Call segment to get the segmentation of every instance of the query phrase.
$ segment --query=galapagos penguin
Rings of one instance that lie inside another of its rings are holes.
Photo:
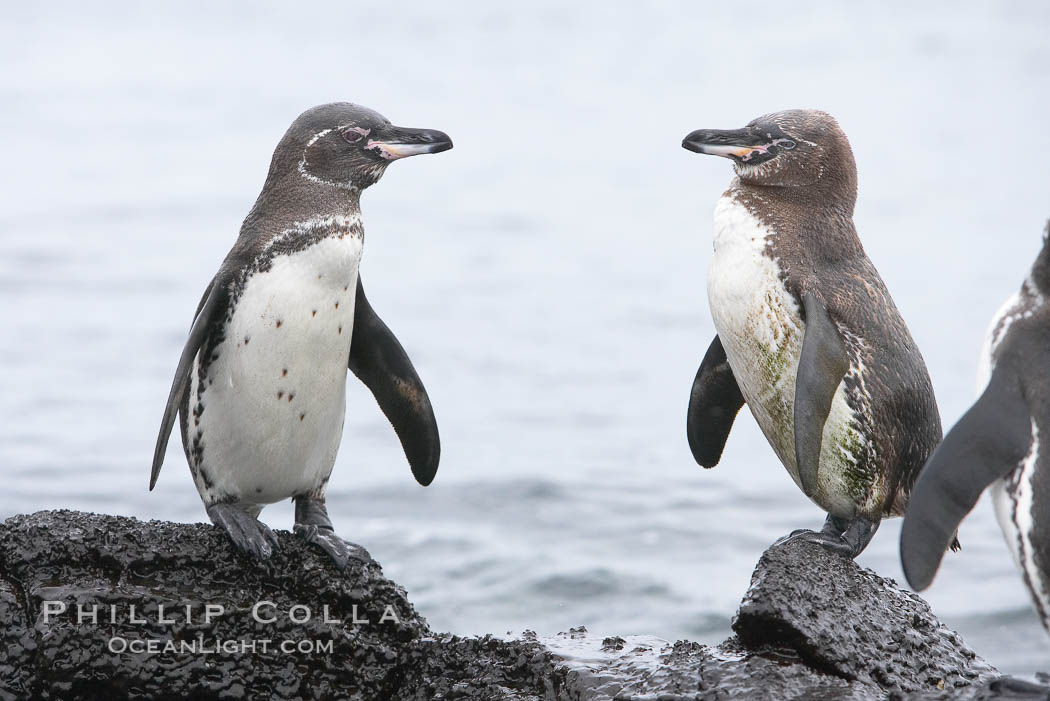
[[[438,429],[428,396],[405,350],[368,303],[358,271],[364,239],[360,207],[360,192],[378,181],[392,161],[412,155],[442,152],[453,147],[450,138],[441,131],[398,127],[375,111],[348,102],[311,107],[294,121],[276,147],[262,191],[244,221],[239,236],[204,293],[177,366],[156,443],[149,488],[155,487],[174,420],[179,415],[183,445],[193,478],[211,521],[225,530],[238,550],[260,559],[268,558],[278,541],[270,529],[256,518],[264,505],[290,498],[295,502],[295,533],[322,548],[341,569],[351,560],[370,560],[364,548],[338,538],[326,511],[325,491],[342,435],[348,368],[370,389],[398,435],[417,481],[425,487],[435,478],[440,452]]]
[[[777,456],[799,488],[829,515],[821,532],[797,530],[788,537],[813,541],[845,556],[856,557],[869,543],[883,517],[903,514],[915,475],[942,436],[937,406],[925,364],[881,277],[865,253],[852,221],[858,185],[855,162],[847,137],[829,114],[814,110],[790,110],[765,115],[736,130],[696,130],[683,139],[683,147],[693,152],[726,157],[733,162],[736,175],[714,211],[714,253],[708,273],[708,296],[716,332],[692,386],[687,418],[687,438],[695,460],[708,469],[718,463],[737,411],[746,403]]]
[[[1050,225],[1048,221],[1040,253],[1020,290],[1005,303],[991,322],[981,357],[978,399],[949,432],[920,473],[903,524],[900,544],[902,565],[909,584],[918,591],[931,584],[946,548],[961,521],[973,508],[981,493],[988,487],[1002,532],[1045,629],[1050,633],[1050,439],[1050,377],[1046,374],[1050,364]]]

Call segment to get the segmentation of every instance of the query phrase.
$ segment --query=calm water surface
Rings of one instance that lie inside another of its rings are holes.
[[[729,163],[686,153],[678,143],[693,128],[741,126],[756,115],[795,106],[832,111],[851,138],[861,173],[857,228],[927,359],[946,426],[972,402],[977,355],[987,321],[1027,272],[1049,211],[1047,130],[1050,9],[1043,3],[892,3],[862,8],[828,2],[793,8],[662,3],[645,10],[541,1],[523,9],[479,2],[391,10],[383,4],[212,4],[6,7],[0,31],[0,243],[0,363],[4,401],[0,405],[0,516],[59,507],[182,521],[206,518],[175,441],[155,493],[146,490],[156,427],[195,304],[259,190],[274,146],[291,120],[306,106],[345,98],[376,108],[397,123],[446,130],[457,144],[449,153],[397,163],[363,199],[367,239],[363,270],[372,303],[409,350],[433,400],[442,430],[443,460],[435,485],[415,486],[395,436],[364,387],[351,379],[345,436],[328,495],[338,531],[366,545],[436,628],[474,634],[531,628],[545,636],[581,624],[596,632],[721,641],[762,549],[792,528],[819,526],[824,517],[793,485],[746,412],[739,418],[719,468],[704,472],[689,455],[683,428],[689,385],[713,332],[705,291],[713,205],[731,177]],[[963,552],[949,557],[927,598],[936,612],[1001,669],[1023,674],[1048,666],[1050,651],[985,500],[962,527]],[[886,522],[860,562],[900,581],[896,522]],[[268,524],[290,528],[290,504],[264,511]]]

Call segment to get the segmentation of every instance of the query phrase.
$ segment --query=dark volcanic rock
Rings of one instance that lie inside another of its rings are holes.
[[[939,623],[921,597],[898,588],[893,580],[883,578],[843,558],[831,556],[818,545],[797,540],[767,549],[757,565],[752,582],[732,626],[742,642],[752,648],[764,645],[785,645],[796,651],[806,664],[848,680],[856,680],[890,691],[914,691],[961,688],[996,677],[996,671],[966,646],[958,635]]]
[[[950,692],[920,692],[909,694],[891,694],[890,701],[1050,701],[1050,687],[1015,679],[1003,677],[986,683],[972,686]]]
[[[0,661],[5,665],[0,670],[0,698],[7,698],[11,696],[28,696],[32,688],[34,672],[28,661],[32,659],[36,648],[35,639],[31,631],[32,622],[27,613],[21,589],[0,578]]]
[[[885,696],[879,688],[856,682],[850,682],[805,666],[791,651],[774,649],[746,650],[733,638],[714,648],[687,641],[670,644],[660,639],[635,636],[625,638],[623,649],[612,653],[603,650],[600,639],[576,633],[564,634],[541,641],[555,654],[560,667],[568,670],[560,698],[575,701],[603,701],[627,699],[670,701],[729,699],[809,700],[818,699],[865,700]]]
[[[324,554],[288,533],[279,533],[281,548],[270,561],[259,563],[239,556],[219,530],[207,525],[184,525],[60,511],[15,517],[0,525],[0,698],[165,699],[183,698],[556,700],[657,699],[878,699],[1015,698],[994,687],[997,674],[931,615],[923,601],[856,565],[803,542],[772,548],[761,558],[734,626],[738,636],[716,647],[633,636],[602,638],[578,629],[544,640],[528,632],[519,639],[473,638],[434,634],[397,585],[383,577],[378,564],[336,571]]]
[[[0,653],[0,698],[179,699],[191,698],[362,699],[500,698],[495,689],[544,688],[529,665],[533,656],[544,653],[534,644],[508,644],[489,640],[435,639],[398,586],[383,576],[378,564],[337,572],[324,554],[289,533],[279,532],[280,551],[263,564],[237,555],[222,532],[209,525],[186,525],[59,511],[15,517],[0,526],[0,618],[5,648]],[[198,647],[164,651],[165,643]],[[97,617],[77,619],[78,608]],[[135,648],[153,642],[156,652]]]
[[[338,576],[317,553],[281,532],[281,555],[261,564],[236,556],[220,530],[207,525],[183,525],[59,511],[9,519],[0,530],[0,573],[21,595],[21,619],[29,626],[35,644],[8,649],[10,667],[36,670],[29,685],[36,696],[94,698],[185,698],[190,689],[229,698],[271,694],[279,699],[357,690],[379,695],[398,687],[410,660],[399,659],[408,644],[428,632],[424,620],[413,610],[402,589],[383,577],[377,565],[355,570],[346,577]],[[124,650],[125,645],[148,643],[199,644],[204,651],[219,646],[219,651],[187,654]],[[332,653],[284,652],[276,647],[283,643],[332,646]],[[366,625],[334,625],[322,621],[326,604],[330,619],[371,621]],[[242,652],[238,641],[256,641],[255,651]],[[77,610],[97,613],[97,621],[77,617]],[[64,613],[45,616],[45,601],[56,611],[64,604]],[[257,621],[251,611],[260,601],[273,603],[260,606]],[[221,648],[223,640],[238,648],[228,652]],[[327,678],[315,672],[325,666],[332,672]]]

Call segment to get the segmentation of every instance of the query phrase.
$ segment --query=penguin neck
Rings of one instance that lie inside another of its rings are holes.
[[[790,186],[770,185],[745,181],[738,176],[732,181],[730,189],[759,200],[769,202],[771,207],[787,211],[802,208],[818,216],[852,219],[856,200],[856,191],[855,187],[849,192],[840,192],[838,187],[820,182],[805,186]]]
[[[335,192],[328,192],[325,200],[327,204],[325,208],[328,214],[336,216],[359,217],[361,213],[360,199],[361,197],[361,191],[356,189],[352,190],[346,190],[335,188],[328,188],[328,190],[338,190]]]
[[[302,222],[326,218],[339,219],[349,218],[360,219],[361,212],[360,203],[361,190],[357,189],[346,189],[325,184],[307,183],[296,177],[263,190],[245,221],[242,231],[261,231],[275,233]]]
[[[306,196],[297,198],[297,205],[294,209],[298,218],[335,217],[359,217],[361,212],[360,203],[361,193],[359,189],[347,189],[335,186],[323,184],[310,187]]]
[[[828,260],[861,256],[865,254],[852,220],[854,198],[830,195],[812,187],[792,187],[770,186],[744,182],[736,177],[726,194],[740,203],[769,229],[778,248],[790,248],[821,253],[821,258]]]

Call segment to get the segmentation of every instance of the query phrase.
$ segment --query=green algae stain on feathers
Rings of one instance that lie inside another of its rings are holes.
[[[763,329],[756,329],[754,348],[757,361],[769,391],[761,402],[769,418],[770,429],[776,438],[774,448],[778,455],[783,451],[789,458],[794,468],[794,389],[802,342],[801,320],[797,314],[797,310],[788,308],[771,288],[764,290],[761,314],[755,315]],[[782,322],[796,319],[798,324],[788,324]]]
[[[794,411],[796,378],[805,332],[798,302],[780,282],[774,262],[764,255],[758,242],[748,242],[731,254],[737,261],[724,275],[716,275],[717,290],[709,288],[713,315],[729,361],[748,406],[766,438],[794,482],[801,488],[795,453]],[[836,397],[824,428],[817,487],[811,498],[826,511],[845,518],[853,518],[857,512],[876,512],[882,501],[882,487],[874,469],[873,448],[865,437],[862,400],[850,398],[846,381],[836,391]],[[847,377],[858,376],[863,367],[863,348],[858,339],[850,338],[851,364]],[[740,275],[743,267],[751,267],[750,275]]]

